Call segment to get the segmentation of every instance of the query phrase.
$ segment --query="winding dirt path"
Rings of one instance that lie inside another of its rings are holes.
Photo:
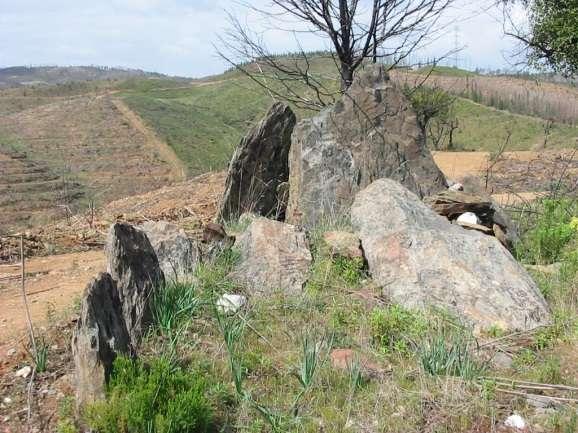
[[[140,116],[129,108],[124,101],[118,98],[111,98],[112,103],[129,123],[135,129],[144,135],[147,144],[159,153],[162,159],[166,161],[172,168],[173,179],[175,182],[186,180],[187,176],[187,168],[183,162],[178,157],[172,148],[165,142],[158,137],[144,122]]]

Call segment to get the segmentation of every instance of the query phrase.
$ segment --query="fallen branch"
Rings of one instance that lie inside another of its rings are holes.
[[[487,380],[492,380],[496,382],[500,385],[504,384],[504,385],[527,389],[552,390],[558,390],[573,391],[578,392],[578,387],[574,387],[565,385],[550,384],[517,380],[500,377],[490,377],[482,376],[478,379]]]
[[[553,401],[569,403],[578,403],[578,399],[567,398],[559,397],[554,397],[543,395],[534,394],[521,392],[499,388],[495,388],[497,392],[501,392],[507,394],[514,395],[536,400],[537,401],[542,401],[545,399]]]

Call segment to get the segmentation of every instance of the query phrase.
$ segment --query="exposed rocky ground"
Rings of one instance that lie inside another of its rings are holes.
[[[209,174],[180,185],[111,203],[102,211],[75,221],[76,239],[91,238],[82,248],[105,245],[105,266],[86,287],[73,321],[66,315],[44,333],[50,345],[48,368],[32,383],[35,372],[19,347],[8,347],[1,390],[5,395],[0,414],[9,431],[24,431],[27,421],[27,383],[31,383],[30,419],[36,431],[92,429],[100,432],[162,430],[178,420],[181,431],[223,431],[432,432],[436,431],[517,432],[571,431],[576,426],[577,378],[567,346],[576,342],[576,268],[571,251],[578,241],[575,208],[561,202],[566,213],[558,222],[565,243],[549,256],[517,247],[517,228],[484,190],[455,175],[449,184],[427,149],[412,109],[379,69],[370,69],[334,107],[296,126],[289,144],[286,139],[295,123],[288,108],[278,105],[242,140],[226,174]],[[533,277],[517,258],[543,266]],[[138,417],[135,407],[146,407],[147,417]],[[164,378],[147,393],[154,378]],[[219,212],[223,226],[211,221]],[[546,261],[561,261],[554,270]]]

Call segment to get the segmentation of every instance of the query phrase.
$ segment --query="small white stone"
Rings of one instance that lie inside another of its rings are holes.
[[[17,371],[15,375],[18,377],[26,378],[31,374],[32,370],[33,369],[29,366],[25,366]]]
[[[526,423],[524,419],[519,415],[518,414],[514,414],[512,415],[511,415],[505,420],[504,425],[507,427],[509,427],[517,429],[522,430],[526,428]]]
[[[475,213],[471,212],[466,212],[458,217],[457,222],[460,223],[474,224],[479,225],[481,222],[477,215]]]
[[[464,189],[464,188],[463,184],[459,183],[453,183],[448,189],[451,191],[463,191]]]
[[[14,348],[7,350],[7,355],[10,356],[12,356],[16,354],[16,349]]]
[[[12,399],[10,397],[6,397],[3,399],[3,403],[7,405],[10,405],[12,403]]]
[[[247,299],[245,296],[233,294],[223,294],[216,304],[219,311],[227,314],[231,313],[235,313],[247,303]]]

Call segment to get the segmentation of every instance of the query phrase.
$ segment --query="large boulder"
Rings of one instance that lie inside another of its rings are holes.
[[[289,179],[290,189],[287,217],[288,222],[310,226],[325,218],[340,217],[348,212],[355,194],[375,180],[384,177],[395,179],[421,197],[446,189],[445,178],[435,163],[426,145],[426,135],[418,123],[417,117],[408,100],[390,80],[382,67],[367,67],[338,102],[315,117],[302,121],[295,127],[289,159],[290,171]]]
[[[165,221],[154,222],[153,220],[145,223],[140,227],[146,234],[156,255],[161,269],[167,281],[182,281],[190,278],[200,260],[200,253],[199,244],[188,237],[184,231],[173,224]]]
[[[105,385],[111,372],[113,362],[118,353],[130,355],[132,351],[130,339],[124,318],[119,293],[115,282],[109,274],[103,273],[89,283],[85,291],[81,306],[81,314],[73,334],[72,349],[75,367],[76,383],[76,403],[80,407],[103,398],[105,393]]]
[[[550,313],[546,303],[532,279],[498,240],[475,231],[467,231],[438,215],[426,205],[413,193],[395,181],[388,179],[380,179],[358,193],[351,210],[352,223],[359,235],[372,278],[383,288],[384,295],[396,302],[411,308],[434,306],[449,310],[482,330],[495,325],[505,329],[524,330],[548,323],[550,319]]]
[[[232,276],[254,294],[270,294],[279,292],[289,295],[296,295],[301,293],[308,276],[308,272],[312,259],[305,233],[294,226],[260,217],[254,220],[237,240],[235,247],[240,253],[240,260],[233,272]]]
[[[115,282],[117,286],[124,319],[126,323],[132,346],[137,347],[144,332],[151,321],[151,315],[149,303],[154,290],[164,284],[164,276],[153,248],[145,232],[125,223],[116,223],[111,226],[107,239],[105,249],[107,260],[107,271]]]
[[[283,183],[287,182],[289,174],[288,161],[288,156],[291,143],[291,135],[296,122],[296,116],[287,105],[277,102],[271,107],[266,115],[241,141],[234,154],[230,164],[223,197],[218,217],[221,222],[236,219],[245,212],[252,212],[262,216],[280,219],[284,218],[286,206],[278,190]]]

